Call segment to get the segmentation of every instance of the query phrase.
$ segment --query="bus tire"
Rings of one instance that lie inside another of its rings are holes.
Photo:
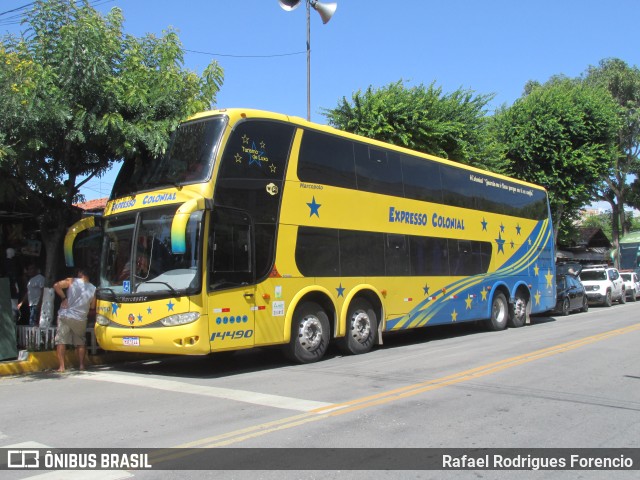
[[[330,338],[330,326],[328,316],[321,306],[314,302],[307,302],[298,306],[294,313],[292,321],[292,329],[290,342],[285,346],[284,351],[285,355],[291,360],[297,363],[310,363],[318,361],[323,357],[327,350]]]
[[[518,328],[524,326],[526,323],[529,311],[529,307],[528,303],[527,298],[520,293],[516,293],[513,305],[509,315],[508,326],[514,328]]]
[[[491,311],[491,318],[486,322],[487,326],[490,330],[497,331],[505,329],[507,325],[509,313],[508,303],[504,294],[498,291],[493,297]]]
[[[361,298],[357,298],[350,304],[347,316],[347,331],[344,337],[338,338],[338,346],[344,354],[360,354],[368,352],[373,348],[375,342],[378,322],[376,313],[371,304],[366,300]]]

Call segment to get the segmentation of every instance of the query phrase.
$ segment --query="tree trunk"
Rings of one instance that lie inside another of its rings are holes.
[[[59,271],[60,260],[60,256],[63,252],[63,242],[69,222],[69,213],[62,211],[50,211],[39,217],[39,225],[45,249],[46,257],[45,270],[44,274],[45,278],[45,285],[50,288],[55,282],[64,276],[64,272]]]
[[[615,253],[613,257],[614,266],[619,269],[619,249],[620,215],[620,209],[618,204],[613,201],[609,201],[612,208],[612,242]]]

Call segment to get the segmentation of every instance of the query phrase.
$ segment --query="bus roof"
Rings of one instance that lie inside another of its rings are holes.
[[[186,120],[189,121],[205,118],[211,116],[223,114],[229,117],[234,123],[243,118],[259,118],[268,119],[286,122],[340,136],[379,146],[383,148],[389,148],[399,152],[418,156],[450,165],[458,167],[480,174],[490,174],[492,177],[518,183],[533,188],[546,191],[542,186],[490,171],[481,169],[452,160],[446,159],[422,152],[370,138],[337,129],[331,126],[314,123],[298,117],[267,111],[256,109],[230,108],[223,108],[198,113]]]

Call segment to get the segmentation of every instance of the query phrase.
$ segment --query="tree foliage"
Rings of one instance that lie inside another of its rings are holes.
[[[628,231],[626,226],[624,208],[627,203],[633,204],[638,200],[630,184],[635,174],[636,180],[640,171],[640,161],[638,157],[640,150],[640,69],[627,65],[622,59],[603,59],[597,67],[589,67],[584,81],[607,89],[620,107],[619,112],[621,120],[617,138],[618,154],[613,160],[613,168],[603,178],[596,193],[596,199],[606,201],[612,206],[613,218],[612,231],[613,243],[617,245],[619,237]]]
[[[616,141],[619,128],[618,107],[606,90],[583,82],[562,77],[555,77],[543,85],[532,83],[527,85],[524,95],[510,107],[503,107],[495,116],[495,130],[498,142],[504,150],[504,170],[509,174],[521,179],[545,186],[548,190],[556,231],[577,217],[581,208],[590,203],[594,194],[594,188],[604,176],[610,174],[617,151]]]
[[[376,89],[370,86],[365,92],[358,91],[353,94],[350,102],[345,96],[335,109],[324,109],[324,114],[332,126],[353,133],[419,151],[477,166],[488,166],[493,156],[489,154],[490,146],[486,132],[487,121],[484,110],[494,95],[475,95],[473,91],[459,89],[450,94],[444,94],[441,87],[436,87],[434,82],[427,87],[423,85],[408,88],[401,80],[384,87]]]
[[[223,70],[213,61],[201,76],[183,67],[183,49],[175,32],[169,30],[160,37],[149,35],[140,38],[123,34],[123,13],[116,7],[103,16],[86,2],[78,3],[72,0],[36,1],[26,20],[26,29],[21,36],[4,36],[0,53],[0,100],[4,108],[0,112],[0,170],[3,186],[0,191],[13,193],[29,199],[41,213],[39,221],[47,253],[47,281],[52,282],[61,241],[68,223],[71,204],[79,199],[79,188],[92,177],[101,175],[115,162],[128,158],[147,158],[163,154],[170,133],[183,118],[213,105],[223,79]]]

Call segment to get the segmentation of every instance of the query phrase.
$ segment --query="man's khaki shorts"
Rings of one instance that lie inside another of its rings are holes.
[[[58,326],[55,337],[55,344],[58,345],[62,344],[66,345],[85,346],[86,342],[86,331],[87,321],[81,321],[64,317],[58,317]]]

